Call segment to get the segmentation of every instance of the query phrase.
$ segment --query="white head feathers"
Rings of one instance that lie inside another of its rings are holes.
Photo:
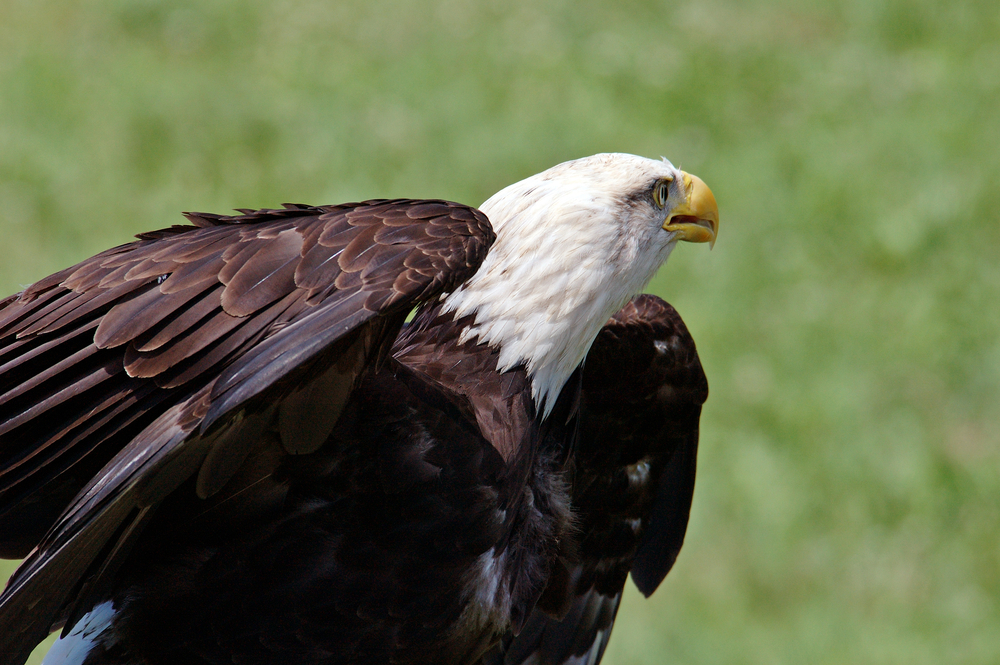
[[[500,371],[524,364],[532,381],[533,396],[539,409],[547,416],[564,384],[585,357],[595,337],[611,315],[642,290],[669,256],[678,236],[662,226],[676,199],[684,199],[683,186],[670,188],[670,197],[662,209],[654,202],[653,191],[660,181],[683,182],[684,174],[666,160],[658,161],[625,154],[601,154],[560,164],[508,187],[491,197],[480,208],[489,218],[498,237],[481,268],[466,284],[445,299],[444,308],[459,317],[475,314],[474,323],[464,334],[464,340],[474,338],[500,349]]]

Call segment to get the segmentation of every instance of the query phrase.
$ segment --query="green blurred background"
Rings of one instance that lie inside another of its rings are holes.
[[[2,0],[0,10],[0,281],[3,295],[142,231],[180,222],[179,210],[221,211],[286,202],[331,203],[375,197],[439,197],[477,204],[501,187],[564,160],[606,150],[666,157],[709,182],[719,201],[723,225],[717,247],[681,246],[651,287],[679,308],[697,340],[712,391],[704,412],[698,486],[686,545],[673,572],[650,602],[630,588],[604,663],[994,663],[1000,660],[1000,107],[1000,3],[903,0],[597,2],[560,0],[397,2],[142,0]]]

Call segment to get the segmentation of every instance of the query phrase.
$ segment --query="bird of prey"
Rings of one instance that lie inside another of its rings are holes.
[[[440,200],[374,200],[343,205],[238,211],[238,216],[187,213],[189,223],[151,232],[43,279],[0,303],[0,556],[25,559],[0,598],[0,663],[20,665],[48,632],[63,630],[45,662],[71,665],[278,664],[594,664],[602,659],[628,573],[643,594],[652,593],[672,566],[683,541],[693,492],[699,416],[708,389],[691,336],[675,310],[657,297],[639,294],[679,241],[715,242],[718,208],[707,185],[668,162],[621,154],[602,154],[564,163],[503,189],[477,209]]]

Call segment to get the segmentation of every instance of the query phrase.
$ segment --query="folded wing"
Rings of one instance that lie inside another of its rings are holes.
[[[594,665],[600,661],[609,639],[628,573],[644,595],[650,595],[670,570],[683,543],[694,487],[699,417],[708,389],[693,341],[676,310],[657,297],[642,294],[629,303],[607,323],[592,346],[584,368],[581,427],[577,447],[571,461],[572,502],[579,526],[578,551],[568,553],[518,637],[509,636],[503,645],[485,658],[482,665]]]

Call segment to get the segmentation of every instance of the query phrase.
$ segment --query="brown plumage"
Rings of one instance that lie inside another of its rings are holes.
[[[483,665],[598,663],[608,641],[629,571],[642,594],[650,596],[672,567],[683,542],[694,488],[699,415],[709,389],[690,335],[675,309],[657,297],[642,295],[628,304],[609,321],[593,344],[583,376],[580,435],[569,465],[570,491],[578,528],[573,548],[566,548],[543,596],[518,637],[508,634],[502,644],[484,658]]]
[[[675,310],[651,295],[634,299],[607,323],[546,417],[540,416],[525,367],[498,368],[498,349],[462,335],[469,321],[449,314],[440,299],[476,273],[495,238],[488,220],[476,209],[441,201],[384,200],[324,207],[292,205],[231,216],[188,214],[191,225],[151,232],[40,281],[1,303],[0,332],[0,554],[27,558],[0,599],[0,662],[18,664],[49,631],[64,626],[87,644],[86,663],[597,663],[605,646],[628,572],[648,596],[668,572],[682,543],[693,488],[698,417],[708,389],[691,339]]]

